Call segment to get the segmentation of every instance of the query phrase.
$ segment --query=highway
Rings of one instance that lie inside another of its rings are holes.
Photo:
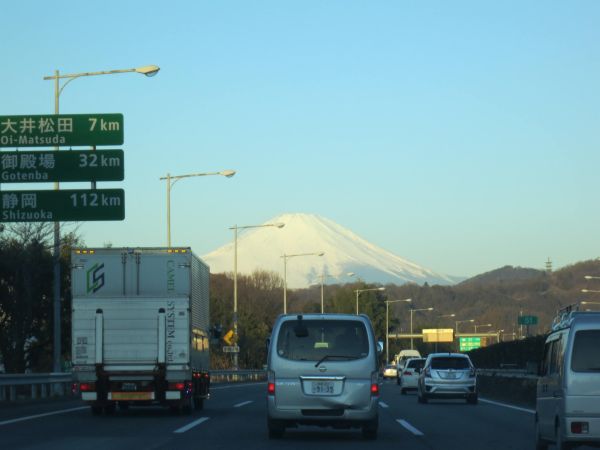
[[[416,394],[401,395],[395,381],[384,381],[381,390],[380,421],[379,435],[376,441],[363,441],[359,430],[333,430],[328,428],[308,427],[287,430],[282,440],[271,440],[267,437],[265,407],[266,383],[226,384],[211,387],[212,398],[205,402],[205,409],[190,415],[173,415],[167,408],[132,408],[127,411],[118,411],[112,416],[92,416],[88,407],[76,400],[53,401],[0,407],[0,449],[132,449],[136,448],[153,449],[197,448],[226,449],[304,448],[310,446],[312,450],[338,448],[363,448],[376,449],[405,448],[413,450],[452,449],[525,450],[534,449],[533,429],[534,413],[526,408],[512,408],[485,401],[473,406],[457,400],[433,401],[425,405],[417,404]]]

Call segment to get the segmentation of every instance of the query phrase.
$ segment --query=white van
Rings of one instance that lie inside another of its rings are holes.
[[[578,312],[569,307],[560,312],[553,324],[551,332],[546,340],[543,359],[540,369],[537,387],[536,415],[535,419],[536,429],[536,450],[546,450],[551,443],[555,444],[557,449],[571,449],[581,445],[600,445],[600,312]]]
[[[369,318],[364,315],[331,314],[280,315],[274,326],[268,350],[267,423],[270,438],[281,438],[286,428],[301,425],[331,426],[337,428],[361,428],[364,438],[375,439],[377,435],[379,391],[378,362],[378,347]]]

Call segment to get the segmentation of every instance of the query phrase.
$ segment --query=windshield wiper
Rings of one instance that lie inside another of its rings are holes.
[[[339,358],[349,360],[354,360],[360,358],[356,356],[342,355],[326,355],[318,361],[315,365],[315,367],[317,367],[323,362],[328,359],[335,358]]]

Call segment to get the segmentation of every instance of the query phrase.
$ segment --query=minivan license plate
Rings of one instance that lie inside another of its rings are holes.
[[[334,394],[334,383],[331,381],[313,381],[311,384],[311,390],[312,394],[330,395]]]

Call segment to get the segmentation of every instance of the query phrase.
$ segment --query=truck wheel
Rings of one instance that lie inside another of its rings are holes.
[[[104,408],[105,414],[109,415],[113,415],[115,413],[116,409],[116,404],[114,403],[110,403],[110,404],[105,406]]]
[[[195,407],[194,409],[195,403],[194,399],[191,395],[187,400],[182,408],[183,413],[190,415],[194,413]]]
[[[204,404],[204,399],[199,397],[195,397],[194,399],[194,403],[195,409],[199,411],[203,410]]]
[[[129,404],[125,402],[119,402],[118,406],[120,411],[125,411],[129,410]]]

